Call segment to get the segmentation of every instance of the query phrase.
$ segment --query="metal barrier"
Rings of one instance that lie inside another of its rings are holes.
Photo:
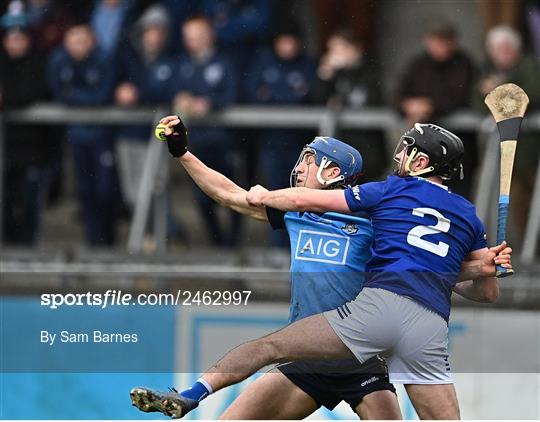
[[[155,256],[135,256],[119,252],[74,251],[66,252],[8,251],[1,258],[2,278],[0,294],[42,294],[44,290],[74,292],[98,291],[112,289],[133,292],[166,292],[189,289],[200,290],[202,285],[210,286],[214,289],[251,289],[255,294],[256,300],[287,301],[290,293],[289,254],[286,250],[256,248],[238,251],[224,250],[218,253],[214,250],[187,251],[181,254],[166,253]],[[500,283],[501,295],[496,308],[540,310],[540,285],[538,281],[540,266],[522,266],[510,283]],[[454,296],[456,306],[478,306],[478,304]],[[208,261],[208,255],[212,253],[212,261]]]
[[[321,135],[331,136],[339,129],[371,129],[390,130],[404,127],[398,114],[387,108],[368,108],[356,111],[346,109],[339,111],[323,107],[250,106],[234,106],[198,119],[192,119],[188,123],[193,126],[221,125],[238,128],[296,128],[317,129]],[[33,124],[61,124],[88,123],[117,125],[155,123],[157,118],[167,114],[167,108],[151,109],[147,108],[129,109],[106,107],[76,108],[47,103],[38,104],[24,109],[0,112],[0,121]],[[165,194],[168,175],[159,172],[163,162],[162,158],[164,147],[162,143],[149,142],[148,152],[128,242],[128,251],[140,252],[151,205],[155,204],[154,225],[158,250],[165,250],[166,204]],[[498,169],[498,143],[495,138],[496,127],[491,117],[484,119],[481,114],[468,110],[462,110],[440,120],[440,124],[452,130],[475,131],[488,138],[483,155],[475,199],[479,217],[486,222],[493,221],[497,207],[488,207],[495,192],[494,183]],[[521,258],[528,262],[533,261],[540,230],[540,163],[539,165]],[[523,131],[540,132],[540,112],[528,114],[523,123]],[[4,138],[3,127],[0,125],[0,153]],[[2,172],[3,153],[0,162],[0,179]]]

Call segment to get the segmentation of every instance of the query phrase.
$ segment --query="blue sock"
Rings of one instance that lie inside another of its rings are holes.
[[[180,395],[197,401],[201,401],[213,392],[211,387],[204,379],[200,378],[189,388],[180,392]]]

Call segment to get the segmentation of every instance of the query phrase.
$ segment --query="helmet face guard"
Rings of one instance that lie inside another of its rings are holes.
[[[429,159],[428,155],[418,150],[418,149],[415,145],[415,139],[408,136],[403,136],[397,145],[393,157],[393,173],[402,176],[418,176],[425,175],[435,170],[434,166],[429,166],[423,169],[416,171],[411,170],[411,163],[421,156],[425,157]]]
[[[310,148],[306,145],[302,150],[296,162],[291,171],[290,176],[290,187],[297,187],[297,175],[298,177],[297,169],[300,163],[303,161],[306,154],[309,153],[315,154],[315,151]],[[308,166],[308,170],[309,172],[309,168]],[[307,182],[307,178],[306,176],[306,180]],[[305,186],[305,181],[304,184]]]
[[[322,175],[323,170],[330,167],[332,163],[327,157],[321,154],[315,149],[311,148],[308,144],[302,150],[297,161],[292,170],[290,176],[290,187],[297,187],[297,169],[299,165],[304,159],[307,154],[312,154],[314,157],[314,162],[318,165],[318,169],[316,175],[318,182],[326,188],[331,188],[340,186],[341,182],[345,181],[345,176],[341,175],[329,180],[325,180]],[[307,180],[307,176],[309,173],[309,165],[308,170],[304,184]]]
[[[298,172],[296,170],[307,154],[313,154],[315,163],[318,167],[316,176],[318,182],[326,188],[331,189],[343,186],[349,182],[351,183],[359,178],[359,174],[350,180],[346,180],[344,175],[340,174],[332,179],[326,180],[323,176],[323,170],[329,168],[333,163],[339,167],[339,164],[332,161],[324,155],[308,145],[306,145],[302,150],[291,172],[289,180],[291,187],[297,187]],[[307,175],[304,181],[304,186],[307,179]],[[308,165],[308,174],[310,168]]]

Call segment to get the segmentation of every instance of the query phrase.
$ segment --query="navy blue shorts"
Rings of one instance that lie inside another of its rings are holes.
[[[355,360],[329,361],[306,361],[285,363],[276,367],[297,386],[315,400],[319,406],[323,406],[331,410],[342,401],[347,402],[354,410],[365,396],[375,391],[388,390],[395,393],[395,388],[389,381],[388,373],[385,361],[376,356],[361,365]]]

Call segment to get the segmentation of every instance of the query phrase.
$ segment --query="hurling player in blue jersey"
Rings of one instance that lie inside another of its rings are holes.
[[[199,401],[214,391],[240,381],[269,363],[295,361],[306,359],[349,359],[355,356],[362,364],[380,353],[388,354],[391,376],[404,384],[421,418],[458,417],[459,413],[449,373],[447,358],[447,309],[439,291],[443,289],[448,301],[452,289],[468,298],[479,301],[493,301],[498,292],[497,281],[490,277],[495,271],[494,263],[509,263],[509,251],[504,244],[488,250],[483,239],[483,230],[466,201],[446,207],[444,211],[453,211],[449,219],[432,207],[445,204],[446,198],[429,189],[438,189],[453,197],[436,182],[443,177],[448,177],[461,167],[459,161],[461,140],[439,127],[422,125],[407,133],[403,140],[403,150],[396,154],[402,164],[399,177],[391,177],[385,182],[340,190],[322,190],[305,187],[269,192],[259,187],[246,196],[251,207],[239,198],[228,205],[262,219],[261,206],[301,212],[311,209],[321,213],[330,210],[351,214],[362,208],[372,215],[375,238],[372,250],[374,256],[368,265],[370,276],[364,289],[357,297],[334,310],[306,317],[271,335],[241,345],[228,354],[189,389],[177,394],[164,394],[138,388],[132,390],[133,403],[143,411],[159,411],[174,417],[180,417],[199,405]],[[424,264],[425,256],[409,248],[405,243],[441,257],[450,255],[445,245],[452,240],[463,256],[449,257],[451,263],[443,266],[434,260]],[[357,204],[364,195],[361,189],[377,186],[380,196],[370,199],[395,211],[378,217],[376,205],[362,207]],[[299,241],[304,234],[299,229],[297,249],[293,252],[296,259],[303,256],[310,258],[324,247],[314,246],[318,239]],[[467,255],[477,261],[459,276],[461,280],[469,275],[475,280],[457,283],[461,265]],[[436,143],[445,140],[443,158],[437,160],[436,153],[424,144]],[[405,211],[409,205],[412,217],[435,216],[438,220],[425,222],[414,219],[408,227],[403,224],[411,220]],[[167,142],[174,156],[185,154],[186,144]],[[456,213],[460,213],[459,224],[466,226],[455,233],[449,227]],[[388,272],[370,264],[387,259],[387,265],[395,265]],[[289,403],[273,402],[273,417]],[[425,237],[450,233],[449,237],[437,238],[427,247]],[[273,399],[271,391],[263,391],[258,403]],[[399,186],[396,192],[379,186],[393,181]],[[317,176],[326,167],[313,156]],[[421,172],[434,181],[409,176],[410,172]],[[410,192],[399,181],[416,183]],[[229,192],[238,193],[240,188],[233,184]],[[391,203],[392,194],[399,199],[397,206]],[[382,221],[390,227],[386,231],[378,226]],[[298,180],[302,183],[302,170],[298,167]],[[328,249],[335,259],[340,254]],[[378,252],[381,246],[387,256]],[[394,284],[401,286],[401,290],[394,289]],[[334,385],[328,384],[327,389],[333,389]]]
[[[373,235],[371,224],[363,212],[361,216],[335,213],[320,214],[291,212],[287,213],[267,207],[254,207],[249,205],[246,199],[247,192],[221,174],[209,168],[192,153],[185,151],[178,160],[200,188],[220,204],[257,219],[269,222],[273,228],[288,230],[291,248],[291,297],[289,323],[308,316],[333,309],[355,298],[361,290],[366,263],[370,256],[370,247]],[[331,410],[343,400],[363,419],[400,419],[401,415],[394,387],[390,384],[385,363],[378,357],[374,357],[361,367],[356,359],[331,362],[296,362],[280,365],[251,384],[221,416],[226,419],[303,419],[323,405]],[[336,139],[318,137],[303,149],[291,175],[291,186],[301,186],[313,189],[344,189],[355,184],[362,169],[362,157],[356,149]],[[174,127],[180,123],[177,116],[167,116],[159,122]],[[143,406],[148,399],[143,392],[134,399]]]

